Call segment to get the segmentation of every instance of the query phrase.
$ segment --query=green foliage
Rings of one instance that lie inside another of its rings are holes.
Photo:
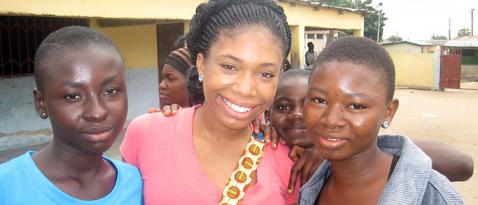
[[[385,40],[392,42],[398,42],[403,41],[402,37],[400,37],[397,35],[393,35],[391,36]]]
[[[319,2],[328,5],[333,6],[337,6],[350,8],[363,9],[367,11],[365,15],[364,22],[364,36],[369,38],[373,40],[377,40],[378,19],[380,13],[380,42],[383,38],[383,29],[385,25],[387,18],[384,12],[372,6],[372,0],[309,0],[315,2]]]
[[[448,37],[440,35],[432,35],[431,40],[448,40]]]
[[[471,32],[470,29],[466,28],[463,28],[458,31],[458,36],[471,36]]]

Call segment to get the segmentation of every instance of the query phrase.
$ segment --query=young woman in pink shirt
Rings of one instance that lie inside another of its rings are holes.
[[[205,99],[203,104],[189,108],[181,109],[174,117],[165,117],[160,113],[144,115],[134,120],[129,126],[121,150],[125,161],[138,167],[144,181],[144,194],[145,204],[238,204],[294,204],[297,200],[297,188],[291,191],[287,188],[290,170],[293,163],[288,157],[288,149],[282,144],[275,151],[269,146],[252,138],[251,122],[271,105],[278,83],[282,62],[289,52],[291,34],[282,8],[271,0],[211,0],[198,7],[192,20],[190,30],[187,36],[187,44],[192,60],[197,65],[188,76],[193,80],[189,86],[190,90],[204,92]]]

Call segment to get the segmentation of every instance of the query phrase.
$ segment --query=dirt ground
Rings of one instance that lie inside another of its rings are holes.
[[[473,177],[464,182],[454,182],[455,187],[459,193],[464,199],[466,204],[478,204],[478,163],[478,131],[478,90],[448,90],[442,92],[417,90],[397,89],[395,96],[400,102],[400,106],[390,127],[383,133],[405,134],[414,139],[418,139],[437,140],[441,142],[449,144],[465,152],[473,157],[475,173]]]
[[[437,140],[441,142],[449,144],[471,155],[475,161],[474,168],[478,172],[478,138],[478,100],[478,90],[472,90],[468,88],[478,88],[478,83],[476,84],[466,84],[467,89],[455,90],[447,90],[443,92],[402,89],[397,89],[395,97],[400,100],[400,104],[399,109],[390,127],[383,133],[398,134],[405,134],[414,139],[422,139]],[[465,182],[455,182],[454,184],[457,190],[464,199],[466,204],[478,204],[478,174],[476,174]],[[39,145],[30,147],[0,152],[0,163],[8,159],[21,154],[27,149],[39,149],[45,145]],[[123,134],[116,141],[114,146],[105,154],[113,158],[121,159],[118,148],[123,138]]]

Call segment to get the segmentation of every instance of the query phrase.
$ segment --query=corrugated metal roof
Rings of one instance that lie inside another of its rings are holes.
[[[420,41],[416,41],[404,40],[406,41],[390,42],[385,42],[381,43],[382,46],[398,44],[410,44],[418,46],[431,46],[432,44]]]
[[[341,11],[355,12],[365,14],[363,13],[368,12],[364,9],[357,9],[342,7],[336,6],[332,6],[328,5],[318,2],[313,2],[309,0],[278,0],[276,1],[292,3],[297,3],[306,5],[318,8],[322,7],[325,8],[330,8],[335,9]]]
[[[463,37],[458,37],[445,43],[444,46],[449,47],[461,47],[478,48],[478,36],[461,36]]]

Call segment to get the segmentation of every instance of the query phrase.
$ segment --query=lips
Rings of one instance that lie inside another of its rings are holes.
[[[344,137],[338,136],[332,136],[328,135],[330,136],[320,136],[319,138],[319,142],[320,146],[326,149],[333,150],[339,149],[349,142],[349,139]]]
[[[85,139],[92,142],[99,142],[109,140],[112,135],[113,131],[113,127],[107,126],[103,127],[93,127],[86,129],[82,132],[82,135],[85,136]]]

